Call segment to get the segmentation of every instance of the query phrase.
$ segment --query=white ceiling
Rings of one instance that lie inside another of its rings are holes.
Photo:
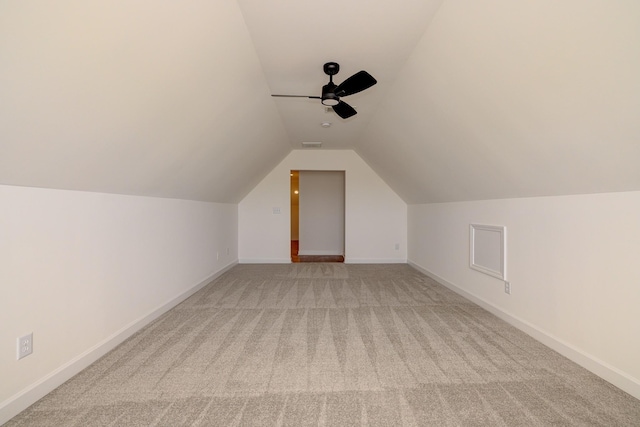
[[[33,0],[0,2],[0,184],[8,184],[236,203],[292,149],[300,148],[302,141],[322,141],[324,148],[354,149],[409,203],[418,203],[632,190],[640,190],[640,15],[640,1],[606,0],[395,0],[315,0],[229,0],[177,2],[100,0],[90,2]],[[317,95],[328,80],[321,67],[330,60],[342,65],[336,83],[364,68],[378,80],[377,86],[344,99],[359,111],[355,117],[343,120],[314,100],[302,98],[271,98],[272,93]],[[324,120],[333,123],[328,130],[319,126]]]

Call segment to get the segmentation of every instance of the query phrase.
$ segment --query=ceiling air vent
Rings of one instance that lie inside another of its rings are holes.
[[[302,142],[303,149],[304,148],[320,148],[322,144],[321,142]]]

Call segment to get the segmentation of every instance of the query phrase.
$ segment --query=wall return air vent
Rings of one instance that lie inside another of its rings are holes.
[[[322,144],[321,142],[302,142],[303,149],[304,148],[320,148]]]

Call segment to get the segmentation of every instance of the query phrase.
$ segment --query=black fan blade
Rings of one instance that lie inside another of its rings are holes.
[[[338,104],[332,107],[333,109],[341,118],[346,119],[353,116],[357,114],[356,110],[352,107],[346,103],[342,101],[341,100]]]
[[[273,94],[270,96],[275,97],[295,97],[302,98],[317,99],[321,99],[321,97],[319,96],[313,96],[295,95],[285,95]]]
[[[364,90],[376,84],[378,81],[365,71],[360,71],[347,79],[335,88],[334,93],[340,97],[354,94]]]

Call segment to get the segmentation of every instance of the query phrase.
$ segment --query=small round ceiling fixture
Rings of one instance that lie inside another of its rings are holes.
[[[322,122],[320,127],[327,128],[331,127],[332,123],[328,122]]]

